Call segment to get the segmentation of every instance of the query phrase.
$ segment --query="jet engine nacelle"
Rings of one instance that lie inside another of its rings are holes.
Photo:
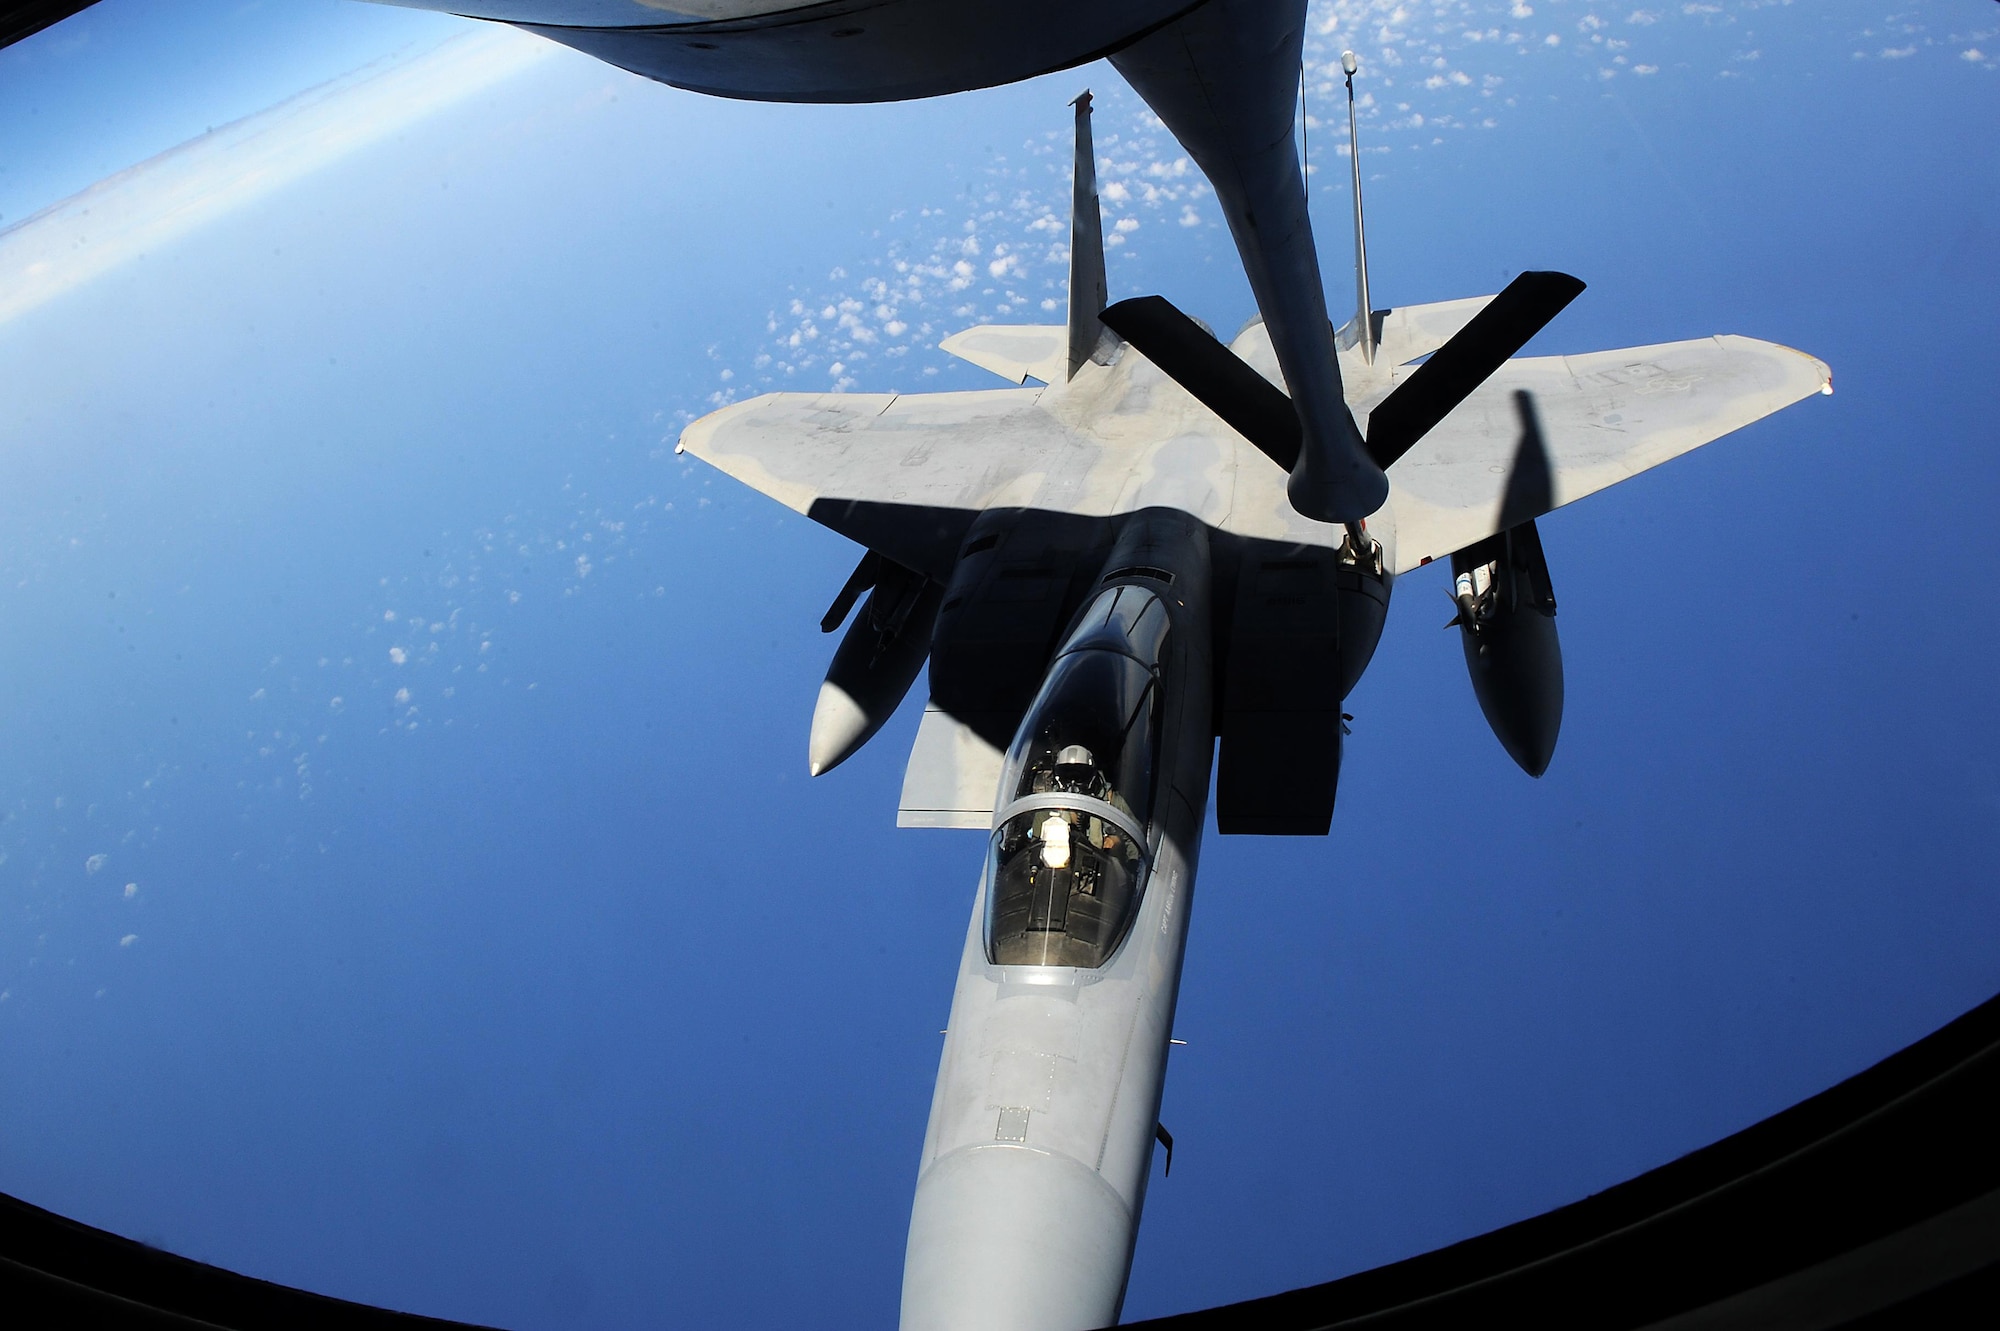
[[[1488,723],[1505,750],[1529,776],[1540,777],[1549,765],[1560,727],[1564,692],[1561,656],[1555,619],[1556,605],[1543,548],[1532,519],[1454,554],[1451,558],[1461,640],[1475,696]]]
[[[809,738],[809,771],[814,777],[832,769],[863,746],[897,710],[928,656],[943,589],[922,575],[872,553],[863,559],[821,624],[826,632],[836,628],[862,590],[873,587],[836,652],[816,702]]]
[[[1215,800],[1218,828],[1226,834],[1325,835],[1330,828],[1342,758],[1343,718],[1341,703],[1365,669],[1379,643],[1392,584],[1381,546],[1356,525],[1339,547],[1245,540],[1230,550],[1234,587],[1222,644],[1223,666],[1216,721],[1220,744]]]

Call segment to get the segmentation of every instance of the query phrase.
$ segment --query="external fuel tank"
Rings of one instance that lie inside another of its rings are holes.
[[[1555,622],[1556,606],[1545,555],[1532,519],[1460,551],[1451,557],[1462,645],[1475,696],[1493,732],[1516,763],[1531,776],[1538,777],[1547,769],[1558,737],[1564,698],[1561,652]]]

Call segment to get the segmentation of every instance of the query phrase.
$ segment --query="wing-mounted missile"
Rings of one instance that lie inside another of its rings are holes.
[[[1501,531],[1451,555],[1458,615],[1446,626],[1458,626],[1476,698],[1491,728],[1511,757],[1531,776],[1538,777],[1547,769],[1559,732],[1563,701],[1563,680],[1552,585],[1534,517],[1553,508],[1553,472],[1532,393],[1517,391],[1513,398],[1520,425],[1519,443],[1500,505]]]
[[[893,714],[908,691],[928,654],[943,589],[931,580],[872,551],[863,557],[820,623],[827,634],[840,627],[864,591],[869,595],[836,651],[815,706],[809,737],[809,771],[814,777],[830,770],[860,749]]]

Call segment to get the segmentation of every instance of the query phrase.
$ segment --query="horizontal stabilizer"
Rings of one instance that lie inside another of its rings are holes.
[[[941,350],[1020,385],[1030,377],[1046,383],[1061,383],[1067,376],[1069,333],[1065,327],[1032,325],[1007,326],[982,325],[959,332],[938,343]]]
[[[1373,312],[1377,335],[1375,364],[1384,368],[1403,365],[1437,351],[1494,299],[1491,295],[1398,307]],[[1347,353],[1359,358],[1357,322],[1352,319],[1337,334],[1336,343],[1343,356],[1343,371],[1366,375],[1366,364],[1349,365]]]
[[[906,770],[897,819],[898,827],[990,829],[1004,755],[969,727],[931,703],[926,706]]]
[[[1288,473],[1296,465],[1301,443],[1301,427],[1294,404],[1286,394],[1163,297],[1152,295],[1124,300],[1102,311],[1101,320]]]

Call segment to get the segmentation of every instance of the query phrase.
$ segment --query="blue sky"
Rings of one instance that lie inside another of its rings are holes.
[[[1069,96],[1098,90],[1114,296],[1159,290],[1226,331],[1251,309],[1212,201],[1107,68],[916,106],[812,109],[710,102],[557,51],[420,119],[353,93],[387,128],[293,180],[107,265],[0,328],[0,780],[0,1190],[181,1252],[330,1293],[509,1326],[886,1322],[979,838],[892,827],[913,709],[828,778],[804,777],[805,727],[831,645],[815,624],[856,554],[846,543],[670,451],[685,419],[767,387],[925,390],[998,383],[930,348],[960,325],[1039,318],[1060,293]],[[1543,781],[1523,778],[1484,729],[1450,635],[1441,575],[1405,579],[1357,714],[1332,838],[1208,841],[1165,1108],[1177,1166],[1150,1194],[1127,1314],[1160,1313],[1327,1279],[1535,1213],[1665,1161],[1856,1070],[2000,989],[2000,903],[1989,849],[2000,802],[1990,570],[2000,563],[2000,467],[1991,451],[2000,26],[1987,2],[1892,15],[1881,4],[1621,6],[1535,1],[1316,9],[1314,114],[1337,112],[1323,65],[1351,41],[1363,52],[1374,294],[1382,305],[1490,292],[1523,267],[1563,267],[1592,285],[1536,345],[1567,352],[1734,331],[1799,346],[1832,364],[1837,391],[1545,520],[1570,689],[1563,739]],[[0,56],[0,227],[145,159],[393,52],[417,62],[468,24],[360,4],[105,4]],[[1349,301],[1340,132],[1314,130],[1331,304]],[[121,200],[141,213],[171,169],[228,170],[228,152],[135,174]],[[0,255],[58,232],[0,234]]]

